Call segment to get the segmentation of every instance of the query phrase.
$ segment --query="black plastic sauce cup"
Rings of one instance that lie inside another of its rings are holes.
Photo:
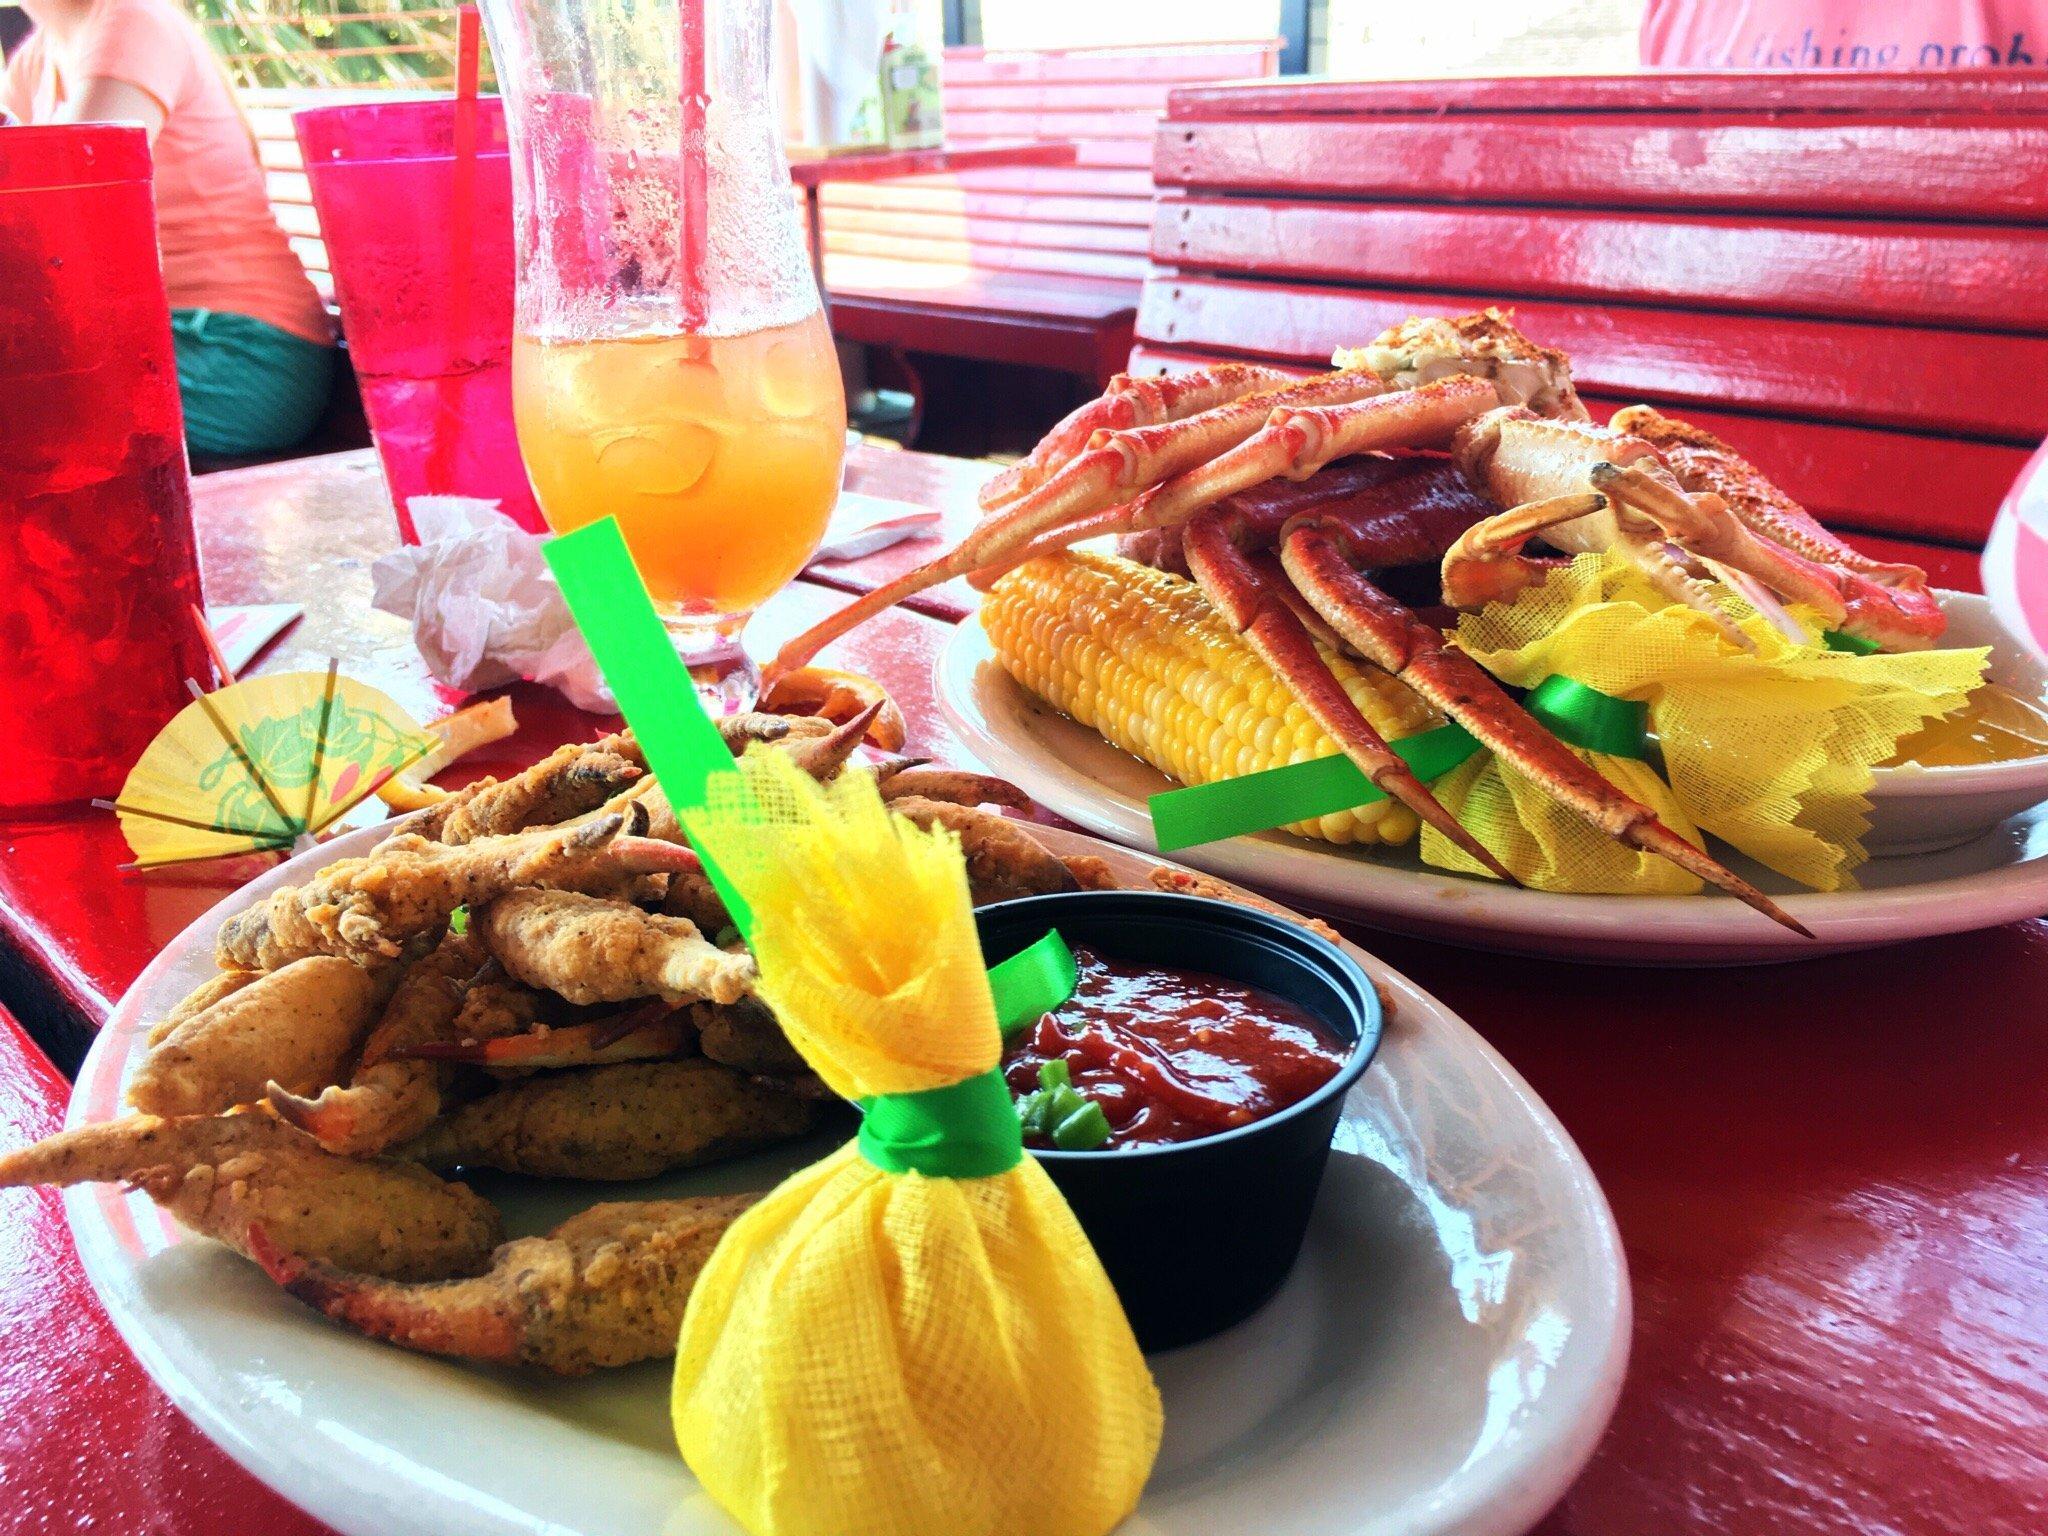
[[[1253,909],[1203,898],[1149,892],[1084,892],[1025,898],[992,905],[976,913],[985,962],[993,966],[1056,928],[1068,942],[1125,962],[1207,972],[1262,989],[1307,1010],[1353,1048],[1335,1077],[1304,1100],[1245,1126],[1187,1142],[1072,1152],[1030,1149],[1073,1207],[1117,1291],[1141,1346],[1150,1352],[1196,1341],[1243,1321],[1278,1290],[1299,1254],[1345,1096],[1370,1062],[1381,1038],[1382,1010],[1369,978],[1343,950],[1294,923]]]

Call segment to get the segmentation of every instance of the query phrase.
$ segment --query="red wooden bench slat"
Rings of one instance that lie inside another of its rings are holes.
[[[1022,105],[996,108],[956,108],[949,99],[945,106],[944,119],[948,140],[964,138],[1018,138],[1051,137],[1081,140],[1142,141],[1149,150],[1164,101],[1152,106],[1139,102],[1124,110],[1098,111]]]
[[[1278,47],[1277,42],[1263,40],[1206,45],[1027,52],[991,52],[976,48],[957,47],[945,50],[944,80],[948,86],[1002,81],[1205,82],[1270,74]]]
[[[1072,81],[1010,80],[961,83],[947,77],[943,86],[947,114],[977,110],[1066,112],[1085,111],[1127,112],[1141,107],[1163,114],[1173,82],[1163,79],[1092,83]]]
[[[840,231],[828,237],[827,254],[902,261],[914,268],[955,266],[1124,280],[1126,307],[1134,307],[1138,288],[1150,266],[1143,256],[1056,247],[1009,244],[978,238],[978,232],[965,237],[937,238]]]
[[[944,178],[908,178],[881,186],[911,186],[951,182],[978,190],[1003,193],[1073,195],[1128,200],[1143,212],[1145,222],[1149,223],[1153,183],[1151,168],[1065,166],[998,168],[959,173]]]
[[[827,237],[826,250],[853,248],[842,243],[855,236],[879,236],[912,243],[928,243],[937,251],[961,246],[975,250],[1019,247],[1069,251],[1077,254],[1106,253],[1134,258],[1139,276],[1145,272],[1148,241],[1147,230],[1114,224],[1063,222],[990,216],[967,220],[956,212],[847,207],[838,211]]]
[[[1149,171],[1152,165],[1152,150],[1149,136],[1142,139],[1078,138],[1073,140],[1076,146],[1076,164],[1084,168],[1130,169],[1139,168]],[[948,124],[948,142],[963,146],[1014,140],[1019,135],[1015,132],[989,133],[963,125],[956,131]]]
[[[1591,388],[1622,394],[2032,443],[2048,430],[2048,339],[1968,331],[1946,332],[1830,321],[1537,301],[1515,303],[1519,323],[1535,340],[1570,353],[1580,378]],[[1150,280],[1140,304],[1138,335],[1162,346],[1313,362],[1325,361],[1336,346],[1360,344],[1412,314],[1458,314],[1476,307],[1471,296],[1303,285],[1281,286],[1170,273]]]
[[[1118,197],[1072,196],[1051,192],[1017,194],[982,190],[961,184],[954,178],[935,178],[897,183],[829,185],[820,189],[829,227],[859,211],[882,210],[907,216],[942,215],[958,220],[1026,221],[1064,225],[1110,227],[1136,232],[1136,250],[1149,249],[1152,214],[1150,202]]]
[[[1881,113],[1920,117],[1973,112],[2048,114],[2048,75],[2011,70],[1984,69],[1894,73],[1646,71],[1626,76],[1530,76],[1477,79],[1288,82],[1183,87],[1174,93],[1168,112],[1171,118],[1238,118],[1279,115],[1324,114],[1516,112]]]
[[[1510,118],[1365,117],[1351,120],[1261,118],[1234,122],[1176,121],[1160,125],[1155,144],[1155,172],[1161,184],[1234,192],[1283,191],[1290,195],[1334,194],[1397,201],[1446,199],[1567,205],[1688,208],[2048,221],[2048,178],[2015,174],[2015,167],[2048,164],[2048,118],[1844,119],[1813,114],[1704,121],[1697,116],[1561,114]]]
[[[1162,199],[1157,206],[1152,253],[1163,263],[1280,278],[1405,285],[1507,296],[1585,297],[1624,303],[1674,304],[1932,325],[1963,324],[2040,332],[2048,329],[2048,241],[2039,230],[1998,226],[1568,210],[1393,205],[1205,197]]]
[[[1788,493],[1831,525],[1855,531],[1880,530],[1975,548],[1985,538],[1993,512],[2029,459],[2025,448],[1820,422],[1791,420],[1721,411],[1650,395],[1649,399],[1734,443]],[[1216,355],[1141,344],[1130,359],[1132,372],[1179,372],[1213,363]],[[1601,421],[1622,405],[1636,403],[1646,396],[1603,395],[1589,390],[1584,398]]]

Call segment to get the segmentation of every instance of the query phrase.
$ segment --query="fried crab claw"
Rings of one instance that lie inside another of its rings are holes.
[[[497,1210],[461,1184],[446,1182],[413,1162],[338,1158],[265,1114],[165,1119],[143,1116],[74,1128],[0,1158],[0,1185],[118,1182],[143,1190],[186,1226],[249,1256],[252,1229],[263,1228],[278,1251],[397,1280],[436,1279],[478,1271],[503,1236]]]
[[[697,999],[732,1004],[751,990],[756,974],[753,958],[742,950],[723,950],[708,940],[689,919],[646,912],[628,902],[610,901],[569,892],[524,889],[512,891],[482,909],[472,921],[507,973],[531,986],[548,989],[577,1004],[624,1002],[652,996],[673,1006]]]
[[[485,1039],[526,1028],[535,1021],[538,998],[522,989],[506,986],[475,935],[449,933],[431,954],[407,969],[370,1034],[345,1085],[331,1074],[311,1089],[273,1081],[266,1087],[266,1101],[281,1119],[315,1138],[326,1150],[345,1155],[376,1154],[419,1133],[439,1115],[450,1073],[428,1061],[406,1059],[411,1049],[433,1041]]]
[[[456,845],[574,819],[602,806],[645,775],[645,766],[624,736],[612,736],[593,743],[568,743],[506,782],[485,778],[457,791],[405,825],[402,830]]]
[[[498,1248],[481,1274],[433,1283],[402,1283],[298,1255],[260,1226],[250,1233],[251,1253],[281,1288],[329,1317],[370,1336],[416,1351],[491,1363],[535,1366],[568,1376],[672,1354],[692,1286],[727,1229],[757,1197],[739,1196],[599,1204],[566,1221],[545,1236],[514,1239]]]
[[[675,1168],[698,1165],[790,1138],[810,1128],[817,1109],[814,1102],[700,1057],[679,1060],[635,1062],[520,1078],[454,1110],[401,1150],[403,1156],[433,1168],[482,1167],[542,1177],[624,1180],[652,1177]]]
[[[612,891],[634,876],[695,866],[690,854],[671,843],[643,835],[649,823],[646,809],[634,805],[578,826],[484,837],[455,847],[415,834],[393,835],[367,855],[331,864],[305,885],[284,888],[222,925],[215,954],[223,969],[273,970],[310,955],[333,954],[373,966],[399,957],[405,941],[443,928],[457,907],[481,905],[513,889]]]
[[[317,1092],[341,1073],[377,1021],[397,977],[395,967],[370,971],[337,957],[313,955],[262,975],[182,1019],[145,1053],[126,1094],[132,1107],[157,1116],[209,1115],[262,1100],[273,1081],[299,1092]]]

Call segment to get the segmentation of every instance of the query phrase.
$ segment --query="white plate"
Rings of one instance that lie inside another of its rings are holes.
[[[1612,1218],[1591,1173],[1563,1130],[1518,1076],[1459,1019],[1387,967],[1361,954],[1391,1004],[1380,1056],[1350,1097],[1303,1259],[1279,1296],[1244,1326],[1153,1360],[1167,1406],[1166,1443],[1131,1536],[1209,1536],[1213,1533],[1510,1536],[1541,1518],[1589,1455],[1618,1393],[1628,1348],[1630,1295]],[[177,1235],[143,1196],[91,1186],[67,1191],[66,1205],[84,1265],[116,1325],[156,1380],[229,1454],[282,1494],[351,1536],[734,1536],[689,1476],[668,1437],[666,1361],[568,1381],[431,1360],[357,1337],[295,1303],[222,1246]],[[129,989],[88,1057],[71,1105],[71,1123],[110,1117],[147,1025],[211,970],[211,938],[220,919],[327,860],[363,850],[379,828],[334,841],[254,882],[182,934]],[[625,1189],[501,1180],[489,1186],[515,1233],[538,1230],[594,1199],[758,1187],[823,1149],[811,1146]],[[1062,832],[1055,845],[1102,853],[1122,875],[1139,876],[1151,861]]]
[[[1817,936],[1808,941],[1721,892],[1685,897],[1581,895],[1541,892],[1427,869],[1412,848],[1357,851],[1272,831],[1175,851],[1175,859],[1285,897],[1308,909],[1360,919],[1382,928],[1484,948],[1626,964],[1712,965],[1793,960],[1902,940],[1977,929],[2048,913],[2048,806],[2036,806],[1964,844],[1935,852],[1873,860],[1858,871],[1863,889],[1813,894],[1735,855],[1728,864],[1776,897]],[[1098,834],[1139,849],[1154,848],[1147,799],[1172,781],[1038,700],[1002,670],[977,619],[958,624],[936,662],[935,696],[948,722],[975,757],[1056,813]]]

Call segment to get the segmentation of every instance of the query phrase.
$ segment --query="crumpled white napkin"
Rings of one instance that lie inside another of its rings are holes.
[[[494,500],[423,494],[408,501],[420,543],[379,557],[372,565],[373,606],[411,622],[418,647],[436,679],[471,692],[525,679],[557,688],[578,709],[614,713],[617,707],[540,551],[542,540],[503,516]]]
[[[524,679],[554,687],[580,709],[611,714],[617,707],[544,559],[541,537],[523,530],[502,515],[495,500],[421,494],[407,502],[420,543],[382,556],[372,564],[373,606],[411,622],[417,645],[437,680],[470,692]],[[907,539],[937,537],[941,520],[938,511],[849,492],[843,494],[816,559],[854,559]]]

